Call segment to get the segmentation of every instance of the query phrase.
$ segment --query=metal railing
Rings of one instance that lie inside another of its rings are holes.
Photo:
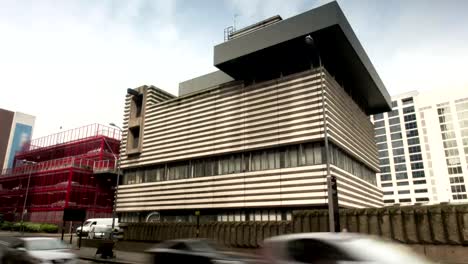
[[[98,124],[89,125],[73,129],[61,132],[38,138],[37,138],[25,143],[24,144],[21,150],[17,152],[17,156],[23,154],[29,151],[37,150],[38,149],[81,140],[87,138],[98,136],[103,136],[119,140],[121,139],[121,131],[116,128],[104,125]]]
[[[65,158],[57,159],[37,163],[33,165],[26,165],[18,167],[12,168],[4,169],[0,175],[1,176],[7,176],[26,175],[30,173],[35,173],[44,171],[48,171],[67,168],[76,168],[87,169],[100,172],[105,171],[114,170],[116,163],[114,159],[108,160],[94,160],[82,158],[70,157]]]

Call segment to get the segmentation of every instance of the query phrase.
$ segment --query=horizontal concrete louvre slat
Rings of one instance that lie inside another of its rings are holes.
[[[268,116],[264,115],[255,117],[255,119],[247,120],[243,118],[239,118],[234,120],[219,121],[208,123],[202,123],[195,129],[189,126],[185,127],[181,127],[176,130],[148,131],[145,128],[145,135],[148,140],[145,140],[145,145],[149,143],[158,143],[169,142],[175,138],[179,138],[182,136],[188,136],[183,140],[188,140],[193,138],[197,138],[205,135],[209,136],[218,133],[223,133],[223,134],[234,131],[239,133],[238,129],[241,128],[247,133],[248,132],[266,128],[266,126],[269,126],[289,124],[293,122],[300,122],[307,118],[311,121],[310,119],[321,120],[321,115],[322,113],[319,107],[310,106],[308,107],[300,108],[294,111],[280,112]]]
[[[156,190],[163,192],[166,190],[172,191],[192,189],[209,188],[215,188],[221,186],[231,187],[235,184],[241,184],[250,185],[251,183],[262,182],[266,182],[270,181],[271,186],[280,182],[290,184],[294,184],[293,180],[297,178],[308,178],[310,182],[321,182],[320,177],[323,177],[323,171],[299,171],[295,172],[291,171],[286,174],[280,171],[285,169],[276,169],[277,173],[271,172],[270,174],[254,176],[256,175],[244,176],[240,174],[230,174],[236,176],[228,177],[231,175],[225,175],[178,180],[157,182],[160,184],[151,186],[141,184],[123,185],[119,186],[118,195],[126,193],[139,193]],[[195,179],[200,179],[200,181],[192,181]],[[210,179],[204,180],[204,178],[212,178]],[[120,188],[122,187],[130,187],[128,188]]]
[[[363,123],[358,120],[353,120],[352,118],[348,118],[341,113],[332,108],[327,108],[327,115],[329,118],[331,123],[337,124],[336,127],[336,131],[345,135],[349,138],[352,138],[354,144],[363,148],[364,148],[367,153],[375,153],[377,156],[377,150],[375,146],[374,136],[373,134],[369,134],[359,130],[360,123]]]
[[[206,118],[196,118],[192,116],[190,118],[186,123],[176,119],[174,125],[169,126],[159,121],[155,122],[161,127],[155,127],[147,122],[147,126],[145,126],[145,132],[148,134],[155,133],[163,135],[175,132],[182,129],[190,129],[197,130],[197,128],[203,128],[203,126],[215,125],[222,126],[227,126],[223,123],[229,122],[236,123],[247,123],[258,121],[260,117],[275,116],[273,115],[283,116],[289,113],[298,112],[299,109],[306,110],[306,109],[313,110],[321,109],[321,102],[320,98],[312,97],[305,97],[300,100],[292,100],[287,104],[270,106],[267,108],[258,107],[259,111],[250,111],[248,112],[244,110],[239,112],[221,117],[215,113],[215,111],[205,111]]]
[[[304,133],[303,131],[294,133],[288,133],[282,134],[278,137],[269,137],[268,139],[264,139],[245,141],[245,144],[237,144],[233,143],[227,144],[223,144],[222,147],[218,146],[212,149],[208,148],[199,149],[189,153],[188,151],[180,153],[173,153],[170,155],[166,155],[158,156],[153,153],[147,153],[146,158],[141,158],[137,160],[125,160],[121,163],[123,167],[133,163],[142,166],[146,164],[155,164],[170,161],[176,161],[189,159],[213,155],[217,155],[225,153],[239,152],[261,148],[303,142],[308,141],[312,141],[323,138],[323,133],[318,130],[318,132]]]
[[[341,133],[335,131],[337,131],[333,125],[329,124],[329,130],[330,128],[329,134],[330,140],[338,144],[335,144],[342,149],[343,149],[354,156],[357,157],[358,160],[362,162],[375,171],[378,171],[379,169],[378,163],[373,159],[369,158],[374,154],[362,152],[359,147],[355,147],[354,144],[349,144],[349,140],[351,140]]]
[[[376,161],[373,159],[369,157],[375,155],[371,153],[366,153],[365,151],[358,147],[353,144],[349,144],[349,141],[353,139],[348,137],[344,134],[339,132],[337,132],[337,130],[334,126],[329,123],[329,132],[330,138],[331,138],[338,143],[340,144],[337,146],[345,150],[349,153],[356,157],[357,157],[357,159],[375,170],[378,170],[378,165]]]
[[[382,198],[368,197],[365,196],[355,192],[354,190],[348,189],[346,184],[342,184],[341,187],[338,187],[338,197],[340,197],[340,193],[343,197],[353,198],[356,202],[366,203],[373,206],[379,206],[379,204],[382,200]]]
[[[268,96],[264,96],[254,100],[254,99],[247,97],[241,99],[243,100],[231,100],[229,106],[220,105],[218,101],[211,102],[205,107],[198,106],[196,110],[182,105],[178,107],[184,110],[180,115],[174,115],[160,116],[156,109],[153,118],[149,111],[148,114],[147,119],[149,123],[156,121],[158,122],[152,124],[155,127],[170,127],[174,123],[192,119],[203,120],[203,118],[207,116],[207,113],[216,112],[219,117],[224,116],[228,116],[234,112],[243,112],[240,110],[244,110],[248,114],[252,113],[255,114],[255,111],[259,111],[269,107],[274,107],[293,102],[298,100],[301,98],[313,98],[319,96],[317,88],[305,86],[288,92],[284,92],[281,94],[275,94]]]
[[[359,199],[353,198],[350,194],[345,191],[341,194],[342,197],[341,198],[339,194],[338,196],[338,200],[343,200],[354,204],[358,206],[367,207],[379,207],[383,206],[383,203],[376,201],[370,202]]]
[[[330,131],[328,135],[331,142],[338,146],[340,148],[357,157],[360,157],[358,153],[356,153],[354,148],[350,148],[349,144],[346,144],[346,141],[342,139],[339,135],[337,135],[333,132]],[[363,157],[359,160],[363,159],[365,164],[371,169],[377,172],[379,171],[379,167],[374,163],[369,161],[365,162],[365,157]]]
[[[337,177],[339,181],[338,185],[338,189],[345,189],[352,193],[358,198],[364,200],[377,201],[379,202],[382,201],[382,195],[376,195],[372,193],[372,195],[370,190],[364,187],[359,188],[355,186],[355,185],[345,181],[338,177]],[[365,192],[367,191],[368,193]]]
[[[346,101],[338,102],[339,96],[332,96],[334,97],[327,96],[327,110],[329,110],[334,117],[337,122],[339,122],[348,128],[347,132],[348,131],[356,131],[356,134],[361,134],[366,136],[358,138],[360,141],[368,143],[365,147],[372,148],[376,148],[372,146],[374,145],[373,138],[374,136],[373,127],[367,116],[362,113],[357,112],[352,110],[352,107],[348,107],[352,103],[350,98]],[[327,93],[332,92],[329,88]],[[344,104],[348,104],[347,108]]]
[[[159,154],[172,153],[178,151],[203,148],[203,147],[208,145],[211,149],[213,144],[217,144],[219,146],[224,143],[244,141],[246,143],[252,140],[261,139],[265,139],[269,137],[277,137],[287,133],[306,131],[312,132],[322,128],[311,122],[302,122],[299,124],[282,125],[281,128],[273,127],[267,130],[263,129],[256,133],[252,132],[248,133],[240,129],[240,133],[234,133],[234,131],[230,134],[221,134],[216,137],[206,137],[200,136],[198,140],[194,142],[189,140],[178,143],[174,142],[171,144],[165,144],[161,142],[160,144],[152,144],[144,148],[144,151],[151,151]]]
[[[267,92],[272,92],[278,89],[282,89],[284,87],[288,87],[295,86],[308,81],[316,79],[316,76],[311,75],[300,78],[298,78],[288,82],[284,82],[277,84],[275,83],[268,86],[260,87],[242,87],[242,85],[235,85],[227,87],[221,88],[216,88],[206,93],[210,95],[202,98],[197,98],[193,100],[188,100],[188,98],[183,98],[162,104],[158,106],[158,112],[162,117],[167,113],[173,114],[175,115],[179,113],[176,109],[172,109],[173,106],[179,103],[183,103],[186,107],[197,106],[203,107],[207,102],[209,103],[219,99],[219,100],[223,100],[223,98],[230,98],[234,100],[238,97],[247,96],[253,98],[255,98]]]
[[[313,92],[306,90],[299,90],[294,94],[287,94],[282,97],[273,96],[271,97],[264,97],[256,101],[252,101],[248,98],[245,99],[246,101],[233,102],[232,109],[224,108],[214,102],[212,102],[209,108],[204,108],[198,114],[192,113],[190,108],[184,108],[183,116],[179,117],[170,115],[166,118],[161,117],[158,115],[153,119],[146,117],[148,129],[153,129],[160,128],[164,130],[175,128],[185,121],[193,121],[201,122],[216,119],[221,120],[230,118],[234,114],[244,115],[247,118],[273,111],[285,110],[287,106],[292,106],[295,104],[300,104],[301,101],[312,101],[316,103],[321,102],[315,98],[319,98],[318,92]],[[185,123],[189,126],[190,122]]]
[[[345,135],[350,138],[353,138],[353,142],[357,145],[361,146],[369,153],[373,153],[377,154],[377,150],[375,146],[374,135],[359,130],[360,123],[363,123],[362,120],[354,120],[343,115],[342,112],[337,112],[337,110],[332,108],[327,108],[327,115],[329,118],[331,123],[337,124],[337,131]]]
[[[168,157],[157,160],[154,160],[149,157],[145,160],[137,159],[139,160],[126,160],[122,163],[121,167],[125,169],[126,168],[137,166],[143,166],[153,164],[163,163],[165,162],[183,160],[221,154],[228,152],[239,152],[256,149],[263,148],[268,148],[274,146],[289,144],[292,144],[309,141],[315,141],[323,138],[323,133],[319,134],[307,135],[298,137],[285,138],[281,139],[276,142],[263,142],[255,144],[250,144],[245,146],[233,148],[228,148],[224,149],[198,153],[190,155],[185,155],[173,157]]]
[[[207,140],[221,140],[226,139],[233,140],[240,136],[244,138],[255,138],[261,135],[269,135],[272,133],[276,133],[286,131],[286,129],[297,130],[300,128],[312,129],[323,126],[321,120],[321,115],[319,116],[308,116],[300,118],[291,118],[279,120],[272,120],[272,122],[265,123],[254,126],[244,127],[240,126],[236,127],[230,127],[231,131],[223,131],[224,133],[217,135],[213,135],[213,130],[201,133],[192,132],[190,136],[185,137],[183,142],[181,141],[179,136],[172,137],[165,140],[159,140],[159,138],[152,140],[145,140],[145,151],[151,149],[155,145],[167,151],[167,145],[174,148],[182,145],[187,146],[188,143],[192,147],[205,145]]]
[[[327,83],[326,87],[329,89],[326,91],[333,95],[333,99],[334,98],[340,101],[342,106],[345,108],[349,109],[349,111],[354,112],[356,116],[359,116],[359,119],[365,119],[369,120],[369,118],[364,112],[358,105],[358,104],[351,99],[346,91],[332,78],[330,78],[330,75],[326,75],[329,76],[325,78],[325,82]],[[364,127],[365,130],[366,128],[369,132],[373,133],[373,127],[371,123],[369,126]]]
[[[382,192],[379,187],[376,186],[371,184],[364,180],[358,177],[353,175],[350,173],[339,168],[334,165],[331,165],[331,173],[336,176],[340,179],[344,181],[346,181],[350,184],[355,184],[355,187],[360,188],[365,188],[367,192],[371,192],[374,195],[381,196]]]
[[[119,208],[132,206],[131,207],[139,206],[143,207],[155,205],[173,205],[196,204],[212,204],[229,202],[230,203],[248,202],[265,201],[278,201],[290,199],[302,199],[307,198],[320,197],[320,198],[324,196],[324,191],[320,190],[318,191],[311,191],[303,193],[281,193],[265,195],[245,196],[219,197],[196,198],[186,197],[178,199],[157,199],[151,201],[119,203],[118,206]]]
[[[237,192],[242,192],[242,194],[251,195],[259,193],[270,192],[277,189],[285,192],[296,191],[321,190],[323,191],[326,186],[326,180],[316,181],[310,180],[303,182],[304,180],[300,183],[297,181],[292,181],[280,183],[272,183],[268,186],[259,187],[250,185],[242,186],[232,185],[234,186],[224,186],[216,188],[212,187],[200,188],[195,190],[191,189],[172,191],[174,190],[166,191],[161,191],[157,189],[150,191],[126,194],[118,194],[118,203],[123,202],[137,200],[143,200],[156,197],[165,197],[179,195],[182,197],[189,195],[207,195],[205,194],[215,195],[219,194],[224,195],[227,193],[231,194]]]

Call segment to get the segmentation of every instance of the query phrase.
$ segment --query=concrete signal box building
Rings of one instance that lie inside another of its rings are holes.
[[[374,139],[374,128],[368,116],[390,110],[390,99],[385,87],[337,3],[333,2],[285,20],[277,16],[240,30],[226,30],[226,41],[214,47],[214,65],[220,70],[182,83],[177,97],[153,86],[143,86],[130,90],[126,98],[121,163],[124,175],[117,194],[117,210],[121,222],[154,221],[191,221],[198,210],[203,221],[263,221],[288,219],[292,210],[308,208],[326,208],[328,203],[327,174],[335,176],[338,183],[338,201],[340,207],[358,208],[383,206],[382,193],[376,184],[376,174],[379,170],[378,152]]]

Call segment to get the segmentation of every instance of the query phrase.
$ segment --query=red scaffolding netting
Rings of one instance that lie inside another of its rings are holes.
[[[114,186],[116,185],[115,168],[120,146],[120,130],[100,125],[92,125],[72,130],[63,132],[35,140],[15,156],[15,167],[4,170],[0,177],[0,210],[5,220],[18,221],[23,213],[26,221],[40,222],[59,223],[62,219],[64,208],[72,207],[77,208],[86,208],[88,217],[107,217],[111,215],[114,196]],[[58,138],[63,139],[63,143],[49,144]]]

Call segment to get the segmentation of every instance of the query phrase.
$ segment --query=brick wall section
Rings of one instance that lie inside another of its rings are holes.
[[[468,245],[468,205],[438,205],[432,206],[390,207],[375,209],[346,209],[340,210],[340,220],[341,228],[345,228],[350,232],[369,234],[385,237],[407,244],[440,245]],[[213,239],[229,247],[256,248],[260,246],[263,239],[274,236],[292,233],[311,232],[328,232],[328,214],[327,210],[294,211],[293,221],[273,222],[216,222],[204,224],[200,224],[199,237]],[[124,240],[131,241],[151,241],[156,242],[170,239],[187,238],[196,238],[196,225],[192,223],[132,223],[125,226]]]

